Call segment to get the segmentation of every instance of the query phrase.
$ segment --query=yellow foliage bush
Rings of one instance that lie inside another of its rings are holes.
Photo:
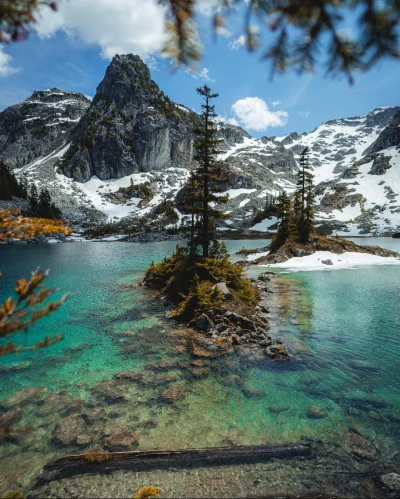
[[[12,239],[23,239],[21,240],[31,239],[41,234],[50,235],[60,233],[71,234],[72,230],[68,227],[65,226],[66,222],[59,221],[55,221],[51,219],[39,218],[32,218],[21,216],[19,210],[0,210],[0,242],[6,242]]]
[[[160,498],[159,491],[160,493],[163,489],[159,487],[155,487],[151,485],[150,486],[144,487],[135,493],[134,499],[141,499],[156,498]]]

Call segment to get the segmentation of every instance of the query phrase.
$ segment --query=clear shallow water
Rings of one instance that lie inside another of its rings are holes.
[[[24,415],[17,427],[31,426],[34,430],[28,437],[4,443],[0,446],[1,490],[12,484],[14,488],[26,486],[46,462],[57,456],[84,450],[86,446],[73,444],[63,447],[52,440],[56,425],[68,412],[83,413],[101,407],[105,412],[88,430],[92,439],[91,445],[102,442],[115,428],[128,427],[140,435],[139,449],[172,448],[295,442],[304,439],[324,442],[326,465],[337,466],[339,462],[359,471],[395,466],[400,433],[400,387],[399,332],[400,267],[368,267],[355,270],[286,274],[272,281],[274,293],[267,299],[271,314],[271,333],[282,337],[295,357],[290,363],[273,363],[258,352],[243,348],[224,358],[199,361],[190,355],[191,338],[185,330],[164,319],[165,311],[161,303],[153,301],[146,292],[130,285],[140,279],[149,264],[171,254],[176,242],[149,244],[101,243],[0,247],[0,301],[10,295],[16,280],[37,266],[52,269],[48,285],[72,292],[72,297],[60,310],[30,330],[27,341],[36,341],[46,334],[62,332],[66,340],[52,348],[0,359],[0,400],[26,387],[47,387],[50,393],[63,391],[79,402],[76,408],[66,407],[45,413],[41,404],[34,403],[24,406]],[[122,385],[125,400],[109,402],[95,387],[103,381],[112,379],[116,372],[134,369],[150,374],[140,382]],[[361,458],[352,451],[349,429],[354,427],[371,442],[370,459]],[[164,390],[178,383],[186,389],[185,396],[174,404],[167,404],[159,397]],[[230,241],[227,246],[232,253],[244,247],[263,247],[264,241]],[[288,491],[298,492],[301,480],[294,474]],[[157,369],[160,361],[171,360],[169,368]],[[373,241],[383,246],[395,241],[381,238]]]

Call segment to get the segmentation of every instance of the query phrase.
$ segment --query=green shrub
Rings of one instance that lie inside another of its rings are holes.
[[[186,320],[195,319],[204,312],[211,310],[216,310],[220,309],[225,299],[224,295],[214,286],[218,283],[225,282],[237,302],[247,305],[255,304],[257,297],[257,291],[248,278],[243,275],[243,268],[230,262],[227,254],[221,258],[204,258],[198,257],[190,258],[186,253],[185,249],[178,245],[174,254],[170,257],[157,264],[152,264],[146,272],[144,283],[162,291],[176,306],[174,314]]]

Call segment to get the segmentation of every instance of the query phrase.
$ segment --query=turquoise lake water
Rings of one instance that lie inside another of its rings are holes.
[[[61,392],[80,404],[78,412],[103,408],[105,413],[90,430],[92,442],[86,447],[101,443],[112,427],[129,427],[140,435],[139,449],[174,448],[297,442],[303,439],[324,443],[327,455],[332,452],[332,462],[345,462],[352,469],[368,471],[371,466],[390,469],[400,464],[397,452],[400,434],[400,266],[374,266],[348,270],[283,274],[273,281],[273,292],[266,302],[270,309],[271,334],[282,338],[295,357],[288,363],[275,363],[256,353],[240,348],[233,354],[219,359],[198,361],[190,355],[190,338],[185,329],[166,319],[163,305],[153,300],[145,290],[135,287],[149,264],[171,254],[176,242],[159,243],[81,243],[0,247],[0,302],[11,294],[16,280],[38,266],[52,269],[47,286],[59,288],[59,296],[70,291],[71,297],[61,309],[33,327],[20,341],[27,344],[40,340],[47,334],[61,333],[66,337],[61,343],[41,351],[0,358],[0,401],[27,387],[45,387],[49,390],[24,407],[23,417],[16,426],[33,428],[27,438],[7,441],[0,446],[0,491],[28,486],[44,464],[55,457],[84,450],[85,446],[73,444],[62,447],[52,439],[56,425],[69,411],[66,407],[45,413],[46,399],[52,392]],[[142,382],[125,387],[124,400],[108,402],[96,387],[118,372],[129,370],[149,372]],[[164,404],[159,396],[167,387],[178,383],[186,389],[184,398],[175,404]],[[362,452],[354,451],[349,429],[354,428],[372,444]],[[228,251],[264,246],[264,241],[229,241]],[[400,251],[400,240],[369,238],[368,244],[376,244]],[[167,358],[171,365],[163,371],[154,366]],[[295,479],[292,492],[299,491]],[[250,275],[260,271],[251,267]]]

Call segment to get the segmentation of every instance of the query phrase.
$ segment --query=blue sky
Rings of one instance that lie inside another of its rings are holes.
[[[26,41],[4,46],[0,49],[0,110],[28,98],[34,90],[55,87],[65,90],[77,91],[92,96],[114,53],[137,53],[151,63],[152,77],[166,94],[173,100],[197,111],[201,104],[195,88],[206,83],[221,96],[215,101],[218,114],[243,126],[254,136],[284,135],[293,131],[302,132],[311,130],[326,120],[365,114],[377,107],[400,105],[398,89],[400,63],[385,60],[369,72],[356,77],[354,85],[350,86],[345,77],[336,78],[324,77],[323,69],[319,68],[315,74],[298,75],[292,72],[270,78],[270,66],[260,60],[260,54],[247,52],[240,44],[241,27],[239,21],[216,40],[208,26],[209,17],[201,15],[202,27],[200,35],[204,48],[204,56],[196,71],[188,72],[184,68],[174,71],[167,59],[158,56],[164,35],[162,6],[150,4],[152,0],[95,0],[61,0],[59,13],[47,12],[43,13],[37,26],[38,34],[32,34]],[[126,15],[126,9],[138,4],[134,15]]]

